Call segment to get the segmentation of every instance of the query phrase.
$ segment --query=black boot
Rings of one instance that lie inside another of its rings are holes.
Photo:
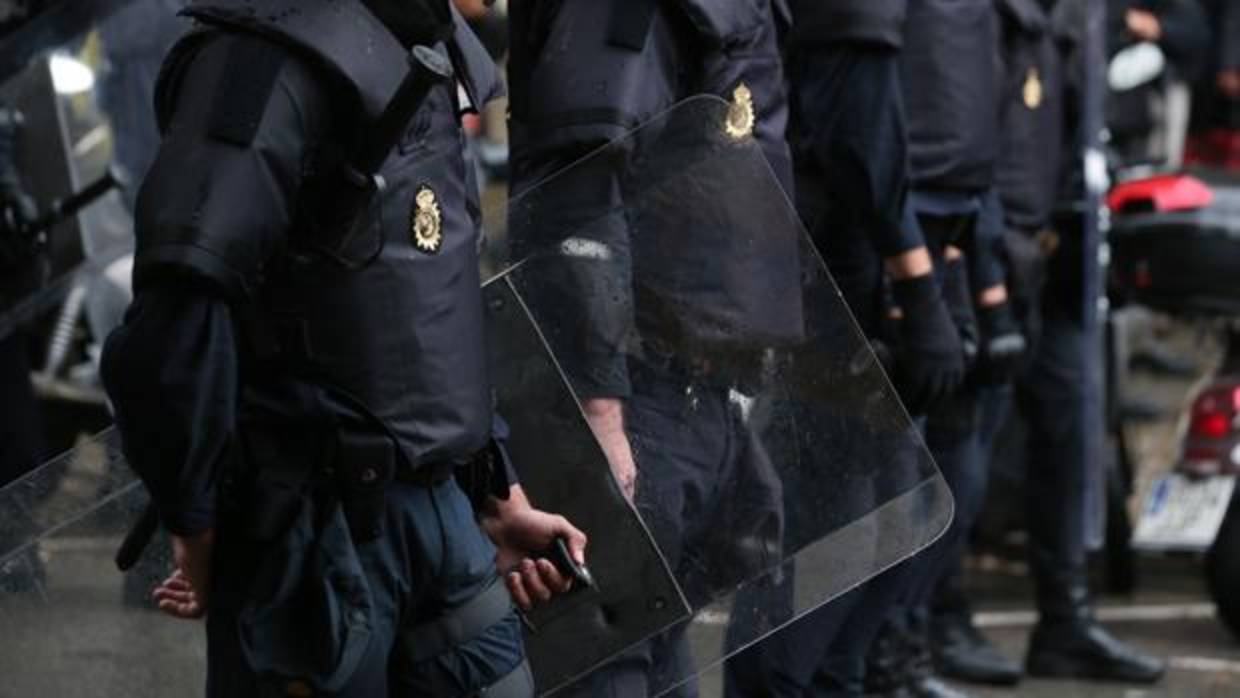
[[[966,694],[953,689],[934,675],[925,628],[920,626],[914,618],[895,621],[889,620],[872,645],[866,659],[865,691],[867,696],[878,698],[969,698]]]
[[[916,679],[909,687],[907,695],[916,698],[970,698],[968,694],[953,687],[934,675],[930,674]]]
[[[909,658],[908,681],[906,688],[907,694],[915,698],[968,698],[968,695],[952,687],[935,675],[933,657],[930,648],[928,621],[924,619],[924,615],[917,615],[911,623],[905,638]]]
[[[1018,663],[1004,655],[973,625],[971,614],[948,613],[934,616],[931,630],[932,645],[937,673],[945,677],[978,684],[1009,686],[1018,684],[1022,676],[1022,670]]]
[[[1159,659],[1141,652],[1114,637],[1093,618],[1086,620],[1064,621],[1041,621],[1034,630],[1027,659],[1027,670],[1030,676],[1103,680],[1148,684],[1156,683],[1165,674],[1165,663]]]
[[[1083,569],[1063,570],[1039,580],[1039,608],[1041,617],[1033,632],[1025,668],[1031,676],[1116,681],[1147,684],[1157,682],[1165,672],[1165,663],[1159,659],[1141,652],[1121,642],[1101,626],[1094,617]]]
[[[888,620],[871,645],[866,655],[864,685],[865,695],[877,698],[910,698],[907,688],[912,679],[910,671],[912,663],[904,628],[899,623]]]

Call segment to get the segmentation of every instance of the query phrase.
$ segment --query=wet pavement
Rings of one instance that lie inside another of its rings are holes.
[[[1168,660],[1170,669],[1162,683],[1151,687],[1027,679],[1012,689],[986,689],[967,687],[969,693],[980,698],[1000,698],[1006,696],[1041,698],[1206,698],[1240,695],[1240,644],[1218,621],[1200,575],[1201,561],[1189,555],[1169,558],[1144,558],[1140,562],[1144,580],[1140,591],[1131,597],[1103,596],[1099,599],[1099,615],[1109,629],[1122,640]],[[1019,572],[980,572],[975,570],[970,573],[970,585],[975,591],[974,597],[988,599],[976,619],[985,633],[1011,658],[1023,658],[1035,616],[1028,601],[1031,585]]]
[[[1136,593],[1131,595],[1098,594],[1099,615],[1118,638],[1169,660],[1169,672],[1160,684],[1150,687],[1027,679],[1014,689],[995,689],[958,686],[977,698],[1025,697],[1042,698],[1209,698],[1240,695],[1240,643],[1218,621],[1204,581],[1201,555],[1143,553],[1137,558]],[[1192,374],[1172,375],[1136,368],[1126,375],[1126,398],[1155,409],[1146,419],[1126,421],[1123,428],[1129,456],[1134,466],[1136,495],[1129,504],[1134,515],[1153,481],[1171,469],[1178,455],[1183,410],[1222,359],[1222,349],[1217,328],[1177,323],[1161,317],[1138,313],[1130,347],[1136,352],[1153,345],[1166,354],[1196,366]],[[987,635],[1011,658],[1023,658],[1035,616],[1031,605],[1032,589],[1027,570],[1017,556],[979,556],[972,559],[967,582],[973,599],[978,599],[978,621]],[[1093,585],[1096,591],[1107,586],[1100,569]]]

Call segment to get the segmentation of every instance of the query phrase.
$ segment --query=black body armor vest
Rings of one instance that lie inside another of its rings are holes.
[[[991,0],[920,0],[909,4],[905,29],[904,49],[901,55],[903,83],[909,126],[909,146],[913,180],[916,188],[979,191],[992,186],[999,141],[998,126],[998,78],[995,60],[997,17]]]
[[[1037,0],[1001,0],[999,8],[1003,22],[1000,45],[1000,63],[1002,67],[1001,114],[1001,144],[996,170],[996,181],[1002,200],[1006,222],[1018,230],[1034,232],[1049,224],[1058,192],[1064,121],[1062,58],[1050,18]]]
[[[514,40],[511,59],[513,186],[518,193],[583,155],[694,97],[710,94],[737,105],[750,116],[749,128],[785,192],[792,193],[791,158],[786,139],[788,112],[778,34],[789,20],[786,4],[777,0],[680,0],[660,4],[649,0],[570,0],[528,2],[513,11]],[[639,286],[662,289],[662,305],[682,309],[665,318],[647,298],[635,298],[636,324],[645,340],[693,343],[707,353],[741,335],[796,340],[804,330],[799,286],[786,280],[798,278],[798,241],[789,237],[766,238],[758,251],[743,234],[712,237],[700,212],[677,207],[678,186],[689,186],[700,206],[722,207],[732,197],[727,188],[740,185],[722,176],[717,200],[708,200],[684,178],[662,187],[652,183],[680,169],[655,157],[646,158],[651,177],[644,180],[631,163],[592,163],[617,172],[578,172],[577,179],[637,176],[645,188],[638,201],[627,191],[607,192],[597,204],[599,214],[627,207],[631,219],[615,223],[608,234],[628,241],[601,240],[626,250]],[[513,250],[529,252],[556,241],[539,240],[539,226],[513,227]],[[583,206],[583,196],[553,189],[542,196]],[[595,325],[603,325],[619,304],[587,310]],[[610,355],[615,349],[602,340],[603,347],[585,347],[569,353],[583,356]],[[621,371],[570,367],[570,374],[615,374]],[[598,389],[598,394],[624,394],[617,384]],[[615,327],[626,327],[627,317],[610,320]],[[645,21],[635,22],[632,16],[645,12]]]
[[[145,256],[157,265],[158,254],[144,252],[169,239],[214,251],[231,269],[198,268],[200,274],[234,284],[243,342],[244,415],[304,427],[323,419],[346,438],[352,432],[384,448],[395,442],[394,463],[412,467],[464,461],[488,443],[492,424],[478,264],[479,227],[477,189],[465,157],[456,82],[448,81],[433,88],[379,172],[385,186],[351,230],[321,229],[331,219],[344,154],[382,111],[409,70],[408,50],[360,1],[292,0],[255,3],[244,0],[201,0],[185,11],[210,32],[257,34],[310,60],[342,94],[337,111],[347,116],[344,129],[313,149],[286,241],[270,259],[253,259],[237,252],[251,245],[225,226],[212,227],[212,211],[193,211],[189,234],[159,225],[140,240],[134,283],[142,283]],[[448,55],[473,106],[484,104],[501,90],[494,65],[458,16],[456,33],[434,48]],[[180,61],[193,56],[194,34],[173,51],[161,80],[161,106],[175,101]],[[254,196],[264,191],[256,181]]]

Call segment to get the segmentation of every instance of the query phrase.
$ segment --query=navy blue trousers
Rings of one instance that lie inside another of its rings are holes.
[[[418,662],[409,658],[418,654],[418,637],[401,637],[402,629],[423,624],[470,601],[496,582],[495,549],[476,524],[472,506],[452,479],[432,488],[395,483],[390,488],[382,538],[353,545],[345,531],[343,537],[322,533],[309,547],[326,549],[332,574],[363,578],[372,612],[357,668],[340,689],[313,694],[322,698],[372,698],[416,696],[466,696],[492,684],[520,666],[524,658],[520,623],[514,609],[507,617],[458,647]],[[261,698],[290,695],[289,686],[302,677],[259,678],[252,669],[252,660],[271,661],[270,653],[289,650],[259,646],[243,651],[244,618],[253,617],[248,602],[265,583],[264,577],[298,555],[286,556],[279,544],[262,546],[226,529],[217,544],[214,589],[208,623],[208,696],[215,698]],[[317,599],[308,594],[298,599],[291,615],[298,626],[280,632],[301,635],[310,667],[317,658],[335,659],[337,648],[322,649],[316,643],[341,631],[339,625],[316,626],[316,619],[329,616],[334,608],[351,604],[359,586],[344,582],[334,585],[341,598]]]

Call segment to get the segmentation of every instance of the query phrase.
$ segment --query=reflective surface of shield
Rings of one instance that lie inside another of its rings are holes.
[[[613,670],[615,658],[642,652],[651,634],[680,652],[658,655],[652,694],[694,679],[744,647],[931,544],[951,519],[951,500],[946,487],[755,143],[728,133],[728,103],[699,97],[517,197],[498,217],[518,262],[487,287],[493,379],[500,408],[512,427],[513,456],[535,506],[567,514],[591,535],[588,559],[598,587],[571,593],[532,615],[528,646],[544,694],[557,691],[586,670],[593,679]],[[165,695],[169,686],[200,690],[204,647],[197,625],[173,623],[132,602],[129,580],[115,573],[111,557],[146,499],[122,460],[112,432],[0,492],[0,567],[0,612],[12,628],[0,664],[7,681],[52,695],[72,694],[85,684],[97,695]],[[614,396],[623,403],[624,427],[638,470],[635,514],[610,476],[602,451],[589,437],[580,405]],[[167,570],[167,551],[156,542],[153,569]],[[148,592],[155,579],[138,579],[131,588]]]
[[[173,567],[168,541],[156,539],[142,564],[125,576],[118,573],[112,559],[120,542],[145,505],[147,497],[120,455],[118,434],[111,429],[0,491],[0,613],[6,638],[4,651],[0,653],[0,672],[4,677],[3,695],[77,695],[154,697],[175,694],[192,695],[200,693],[205,680],[205,649],[201,624],[171,621],[153,610],[148,596],[156,583]]]
[[[800,224],[793,207],[752,136],[728,128],[731,105],[712,96],[692,99],[568,168],[518,192],[501,219],[516,265],[503,275],[528,309],[580,400],[619,400],[638,475],[635,502],[696,616],[660,636],[658,644],[632,647],[625,657],[651,655],[650,692],[656,694],[688,681],[725,658],[931,544],[949,524],[953,507],[948,489]],[[608,531],[591,529],[591,560],[609,556]],[[556,474],[569,496],[575,472]],[[601,666],[588,681],[618,670],[615,664]],[[618,583],[601,572],[600,586]],[[560,501],[535,503],[554,509]]]
[[[596,582],[593,587],[576,589],[527,615],[529,634],[526,646],[537,684],[545,691],[589,671],[606,659],[690,616],[689,608],[648,531],[611,476],[607,460],[593,436],[577,401],[511,284],[509,276],[494,280],[485,286],[491,368],[497,409],[509,426],[508,451],[520,475],[522,487],[536,507],[563,515],[589,535],[588,567]]]

